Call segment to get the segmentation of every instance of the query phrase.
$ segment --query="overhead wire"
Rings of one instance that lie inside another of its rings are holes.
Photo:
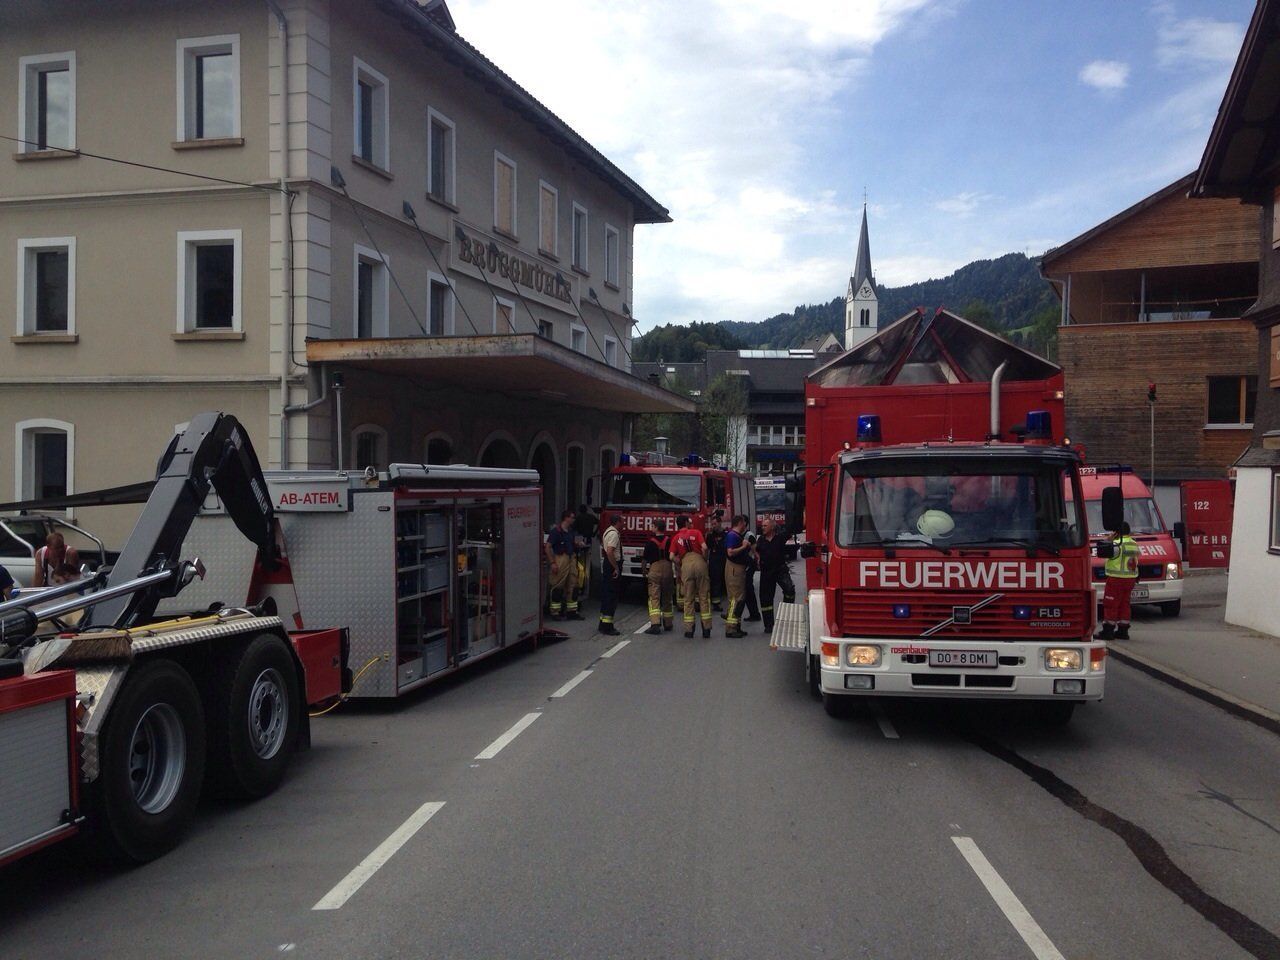
[[[455,285],[442,265],[431,246],[425,233],[419,224],[413,207],[405,200],[402,209],[405,217],[413,224],[414,228],[453,295],[455,304],[462,309],[465,318],[475,334],[479,336],[480,332],[465,307]]]
[[[626,339],[617,329],[614,325],[607,310],[600,301],[594,289],[589,287],[588,292],[590,298],[601,312],[612,330],[618,336],[620,345],[626,355],[629,362],[634,364],[634,360],[631,353],[626,346]]]

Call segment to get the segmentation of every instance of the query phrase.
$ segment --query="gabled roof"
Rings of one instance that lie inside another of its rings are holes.
[[[870,284],[873,293],[878,297],[878,293],[871,264],[866,204],[864,202],[859,239],[854,270],[851,281],[851,293],[855,294],[861,287],[864,281]]]
[[[808,378],[810,382],[829,387],[916,385],[989,381],[1001,363],[1006,364],[1003,379],[1007,382],[1047,379],[1061,372],[1060,367],[942,308],[930,317],[918,307],[860,345],[813,371]]]
[[[377,4],[468,75],[479,82],[479,88],[529,120],[540,132],[597,175],[631,202],[636,223],[663,223],[671,221],[670,212],[565,122],[518,84],[473,46],[457,34],[443,0],[430,0],[424,5],[415,0],[374,0]]]

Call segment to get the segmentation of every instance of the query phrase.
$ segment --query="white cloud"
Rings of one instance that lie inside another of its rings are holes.
[[[675,223],[636,230],[634,311],[643,328],[670,321],[757,318],[800,301],[843,291],[857,224],[852,197],[838,198],[805,175],[806,152],[831,122],[834,102],[866,69],[875,46],[892,32],[948,4],[951,0],[813,0],[781,6],[770,0],[651,0],[627,5],[608,0],[553,0],[515,5],[506,0],[450,0],[459,31],[671,209]]]
[[[1080,81],[1094,88],[1105,91],[1112,91],[1122,89],[1127,85],[1130,69],[1129,65],[1123,61],[1105,60],[1096,60],[1087,64],[1080,70],[1079,77]]]
[[[978,206],[988,201],[995,199],[994,195],[972,191],[966,191],[934,203],[934,207],[939,211],[962,217],[971,216]]]
[[[1174,5],[1167,2],[1155,3],[1152,9],[1158,20],[1156,58],[1160,67],[1168,69],[1178,69],[1190,66],[1231,66],[1237,58],[1243,38],[1244,28],[1240,23],[1213,20],[1205,17],[1178,19]]]

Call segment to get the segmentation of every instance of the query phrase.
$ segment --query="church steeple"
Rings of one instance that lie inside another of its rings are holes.
[[[852,349],[875,335],[878,324],[878,293],[871,265],[866,203],[865,198],[854,268],[846,295],[845,349]]]

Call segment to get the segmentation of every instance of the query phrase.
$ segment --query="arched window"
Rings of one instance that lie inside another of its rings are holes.
[[[575,510],[584,500],[585,460],[585,449],[583,445],[575,443],[567,446],[566,451],[566,508]]]
[[[505,431],[495,431],[480,445],[479,465],[485,467],[496,467],[510,469],[521,468],[522,464],[518,447],[513,437]]]
[[[434,434],[427,437],[424,447],[424,458],[423,462],[429,465],[444,465],[450,463],[453,458],[453,442],[443,434]]]
[[[869,326],[870,314],[870,310],[866,308],[861,310],[861,326]]]
[[[379,468],[387,466],[387,433],[385,429],[373,424],[365,424],[355,428],[352,432],[349,459],[351,467],[358,470],[371,466]]]
[[[17,422],[15,432],[15,493],[18,500],[39,499],[65,496],[74,492],[74,425],[68,422],[46,419],[33,419]]]

